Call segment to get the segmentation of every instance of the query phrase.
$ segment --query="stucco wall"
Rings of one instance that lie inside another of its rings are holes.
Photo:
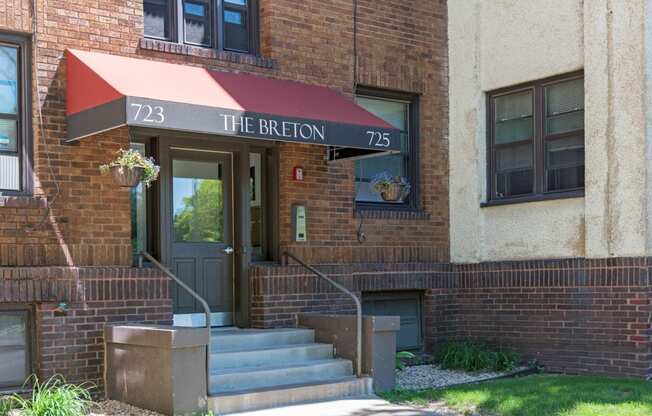
[[[607,0],[472,0],[463,2],[449,1],[450,121],[451,258],[455,262],[467,262],[539,258],[631,256],[645,255],[651,236],[647,236],[645,108],[644,33],[644,0],[623,2]],[[486,93],[495,89],[579,70],[585,71],[586,197],[480,208],[481,202],[486,201]]]

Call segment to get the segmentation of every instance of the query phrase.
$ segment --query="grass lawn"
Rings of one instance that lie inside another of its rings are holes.
[[[496,416],[646,416],[652,415],[652,383],[640,380],[577,376],[547,375],[534,375],[520,378],[513,378],[466,385],[437,390],[411,391],[394,391],[381,394],[386,400],[396,403],[424,406],[433,401],[443,401],[446,405],[464,413],[476,408],[481,415]]]

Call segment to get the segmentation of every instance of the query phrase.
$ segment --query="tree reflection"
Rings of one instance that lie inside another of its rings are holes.
[[[175,178],[175,186],[190,187],[191,195],[183,198],[183,206],[175,209],[174,220],[175,241],[208,242],[223,242],[223,192],[222,181],[211,179],[187,179]],[[178,179],[182,183],[176,183]]]

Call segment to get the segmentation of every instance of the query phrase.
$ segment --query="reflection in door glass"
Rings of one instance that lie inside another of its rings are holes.
[[[176,242],[224,242],[224,189],[221,177],[221,165],[217,162],[205,162],[173,160],[173,216],[174,238]]]
[[[147,250],[147,204],[146,191],[143,184],[141,183],[131,189],[131,236],[134,262],[137,261],[139,253]],[[136,150],[144,156],[146,156],[146,146],[142,143],[131,143],[130,148]]]
[[[250,153],[250,193],[251,200],[250,205],[251,209],[250,213],[251,217],[251,235],[252,257],[252,261],[259,261],[264,260],[264,256],[263,243],[264,239],[263,228],[262,177],[262,154],[258,153]]]

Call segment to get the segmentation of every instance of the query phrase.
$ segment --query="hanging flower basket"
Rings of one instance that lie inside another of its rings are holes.
[[[398,176],[394,177],[387,172],[382,172],[373,178],[370,184],[372,191],[380,196],[385,202],[402,202],[409,194],[411,186],[406,178]]]
[[[115,183],[122,187],[133,187],[137,186],[140,182],[143,175],[144,169],[143,167],[135,167],[129,168],[121,166],[111,166],[110,170]]]
[[[152,158],[145,157],[140,153],[133,149],[126,150],[122,149],[117,152],[117,158],[108,164],[100,166],[101,173],[110,173],[118,185],[122,187],[135,187],[142,181],[148,188],[151,183],[157,179],[160,169],[154,162]]]

